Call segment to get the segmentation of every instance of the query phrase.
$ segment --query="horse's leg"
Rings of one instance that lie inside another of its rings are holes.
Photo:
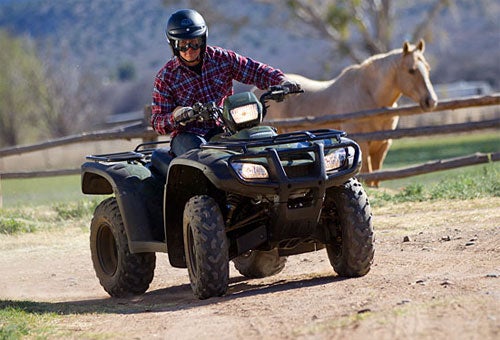
[[[363,173],[370,173],[373,171],[372,167],[372,163],[370,153],[370,143],[368,142],[359,142],[358,145],[360,146],[362,157],[362,164],[360,172]],[[366,183],[369,187],[371,182],[372,181],[367,181]]]
[[[380,170],[385,159],[392,142],[391,138],[387,140],[377,141],[372,141],[370,144],[370,154],[372,170],[375,171]],[[399,120],[399,116],[393,116],[388,119],[383,121],[379,121],[380,124],[378,128],[382,131],[388,129],[392,130],[396,129]],[[380,182],[379,180],[374,180],[370,182],[371,186],[378,187]]]
[[[380,170],[385,159],[392,142],[391,138],[390,140],[377,141],[370,143],[370,154],[372,169],[374,171]],[[373,186],[378,187],[380,182],[379,180],[375,180],[371,182]]]

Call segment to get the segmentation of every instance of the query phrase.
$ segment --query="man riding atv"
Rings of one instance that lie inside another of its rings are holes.
[[[223,130],[214,119],[201,122],[195,121],[183,125],[184,120],[189,119],[193,114],[192,106],[196,103],[204,103],[213,102],[218,106],[222,106],[224,99],[233,93],[233,80],[256,86],[261,89],[266,89],[273,85],[284,84],[292,92],[299,90],[300,86],[294,82],[286,79],[284,74],[279,70],[226,49],[207,45],[208,28],[203,17],[196,10],[186,9],[174,12],[167,21],[166,36],[173,52],[173,58],[169,60],[157,74],[154,83],[151,123],[155,131],[161,134],[171,133],[171,150],[173,154],[180,155],[193,148],[197,147]]]
[[[201,299],[224,295],[228,290],[231,260],[237,272],[248,278],[261,278],[277,274],[283,270],[288,256],[324,249],[335,272],[342,277],[360,277],[369,272],[374,256],[374,238],[370,205],[362,186],[354,177],[362,167],[360,147],[342,131],[327,129],[278,134],[273,127],[262,125],[266,112],[266,101],[283,101],[288,96],[301,92],[297,84],[287,82],[280,71],[223,49],[206,46],[206,26],[200,15],[192,10],[183,10],[173,14],[167,26],[167,34],[175,55],[157,75],[153,97],[153,127],[160,133],[172,132],[173,138],[169,149],[167,141],[142,143],[132,151],[100,155],[90,155],[82,166],[82,193],[108,196],[96,207],[90,227],[90,246],[94,268],[102,286],[113,298],[145,293],[152,281],[156,264],[156,252],[167,252],[171,267],[187,268],[194,295]],[[251,92],[232,94],[232,79],[264,87],[271,85],[259,99]]]

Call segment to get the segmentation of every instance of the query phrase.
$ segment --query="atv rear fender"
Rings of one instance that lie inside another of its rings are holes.
[[[107,195],[114,194],[117,200],[127,234],[131,253],[148,252],[167,252],[163,229],[163,211],[162,207],[163,183],[154,177],[146,167],[140,164],[132,164],[124,162],[109,164],[94,162],[87,162],[82,165],[82,192],[86,194]]]

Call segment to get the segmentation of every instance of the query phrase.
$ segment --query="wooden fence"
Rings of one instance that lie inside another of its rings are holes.
[[[157,139],[157,134],[149,127],[148,120],[144,118],[141,122],[113,130],[85,133],[25,146],[18,146],[0,149],[0,157],[4,157],[39,151],[70,144],[83,142],[141,138],[148,141]],[[284,120],[273,120],[267,122],[277,128],[284,127],[297,130],[326,128],[342,121],[370,117],[379,117],[396,115],[403,116],[419,114],[423,113],[419,106],[411,105],[397,108],[389,108],[363,111],[351,113],[330,115],[319,117],[301,117]],[[465,123],[392,130],[360,134],[348,134],[351,138],[358,141],[365,140],[397,139],[402,138],[424,136],[435,134],[445,134],[484,129],[500,129],[500,117],[488,120]],[[363,179],[372,179],[387,180],[411,176],[427,172],[444,170],[456,167],[500,160],[499,152],[491,154],[476,154],[449,160],[441,160],[398,170],[383,170],[368,174],[361,174],[357,177]],[[453,110],[465,108],[500,105],[500,92],[491,95],[470,97],[439,102],[435,111]],[[41,177],[66,175],[79,173],[81,169],[65,169],[59,170],[8,172],[0,173],[0,179]],[[145,109],[146,117],[148,109]]]

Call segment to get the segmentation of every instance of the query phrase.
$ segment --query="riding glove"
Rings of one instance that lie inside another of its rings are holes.
[[[186,121],[187,121],[195,115],[195,113],[192,107],[184,107],[178,106],[173,112],[173,119],[175,124],[185,125]]]
[[[300,84],[292,80],[288,79],[284,79],[281,83],[282,86],[288,88],[289,92],[293,93],[294,92],[298,92],[302,89],[301,88]]]

